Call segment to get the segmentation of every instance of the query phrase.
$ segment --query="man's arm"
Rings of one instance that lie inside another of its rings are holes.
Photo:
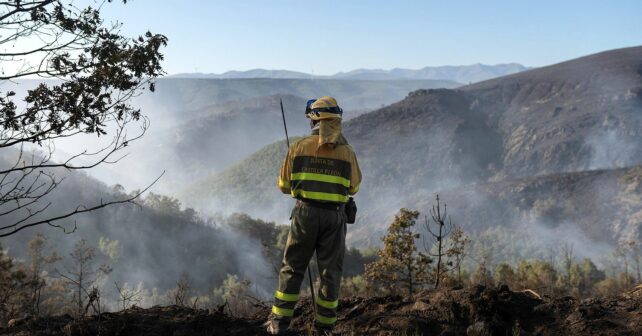
[[[358,162],[356,156],[354,152],[352,152],[351,163],[351,172],[350,187],[348,191],[350,195],[354,195],[358,192],[360,184],[361,184],[362,176]]]
[[[291,194],[291,188],[290,177],[292,169],[292,162],[291,158],[292,152],[292,148],[290,148],[281,167],[279,176],[277,181],[277,185],[281,192],[285,194]]]

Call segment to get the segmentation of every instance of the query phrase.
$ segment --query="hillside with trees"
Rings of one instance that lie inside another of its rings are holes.
[[[364,255],[355,250],[348,250],[339,306],[339,321],[335,331],[342,335],[361,333],[376,335],[403,334],[540,334],[599,335],[606,329],[624,335],[633,335],[642,329],[640,311],[642,296],[635,284],[640,282],[640,246],[631,244],[615,251],[610,265],[618,268],[600,268],[590,259],[577,260],[572,244],[564,246],[560,253],[545,259],[525,259],[514,262],[494,263],[487,252],[492,248],[451,221],[446,203],[437,201],[431,208],[430,220],[420,221],[425,213],[401,208],[382,239],[384,245],[372,254]],[[119,333],[125,335],[158,332],[225,335],[265,334],[261,325],[269,312],[269,303],[262,300],[260,291],[251,280],[235,275],[228,275],[218,287],[205,290],[193,282],[190,273],[183,274],[167,292],[115,281],[113,297],[96,294],[106,286],[97,279],[109,277],[119,266],[106,264],[116,253],[119,244],[101,239],[99,250],[83,240],[77,242],[68,258],[43,253],[46,239],[38,234],[29,243],[29,257],[23,262],[10,258],[4,251],[0,256],[0,294],[5,300],[0,327],[4,332],[49,335],[66,333],[70,330],[79,335]],[[265,256],[282,248],[285,230],[240,215],[230,219],[233,228],[262,242]],[[309,296],[305,295],[298,305],[293,330],[305,334],[314,316]],[[417,229],[421,225],[445,228],[429,232],[437,238],[431,242]],[[59,263],[69,263],[63,274],[41,272]],[[83,290],[78,281],[82,273],[85,284],[97,289]]]

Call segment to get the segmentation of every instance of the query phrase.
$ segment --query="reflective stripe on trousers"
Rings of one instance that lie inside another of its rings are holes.
[[[336,313],[338,305],[338,300],[327,300],[322,297],[321,293],[319,293],[316,298],[316,314],[315,319],[316,323],[323,326],[330,325],[334,325],[337,319],[336,317]]]
[[[294,308],[299,297],[299,294],[291,294],[282,292],[277,290],[274,296],[274,304],[272,307],[272,313],[276,316],[283,318],[291,318],[294,312]]]

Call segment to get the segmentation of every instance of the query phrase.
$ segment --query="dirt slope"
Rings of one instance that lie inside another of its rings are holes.
[[[535,335],[640,335],[642,331],[642,286],[615,297],[577,301],[570,297],[554,299],[539,296],[534,292],[514,292],[503,286],[492,288],[477,286],[472,288],[423,291],[413,301],[399,297],[353,298],[341,300],[336,335]],[[0,331],[0,335],[226,335],[264,335],[261,325],[269,312],[267,307],[254,318],[244,319],[229,316],[217,311],[212,312],[172,306],[146,309],[134,308],[118,313],[107,313],[78,322],[67,316],[18,321],[13,327]],[[308,325],[313,315],[308,301],[302,301],[295,311],[298,316],[293,322],[293,328],[297,334],[307,335]]]

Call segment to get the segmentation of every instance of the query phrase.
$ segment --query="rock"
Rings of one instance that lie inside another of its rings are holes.
[[[71,321],[63,327],[63,331],[64,335],[69,336],[81,336],[80,329],[75,323],[76,322]]]
[[[509,286],[505,284],[502,284],[497,287],[498,292],[510,292],[510,290]]]
[[[468,327],[466,331],[466,335],[471,336],[482,336],[491,335],[491,334],[488,327],[486,323],[482,321],[478,321],[480,322],[476,322]]]
[[[16,318],[12,319],[7,322],[7,327],[9,328],[13,328],[23,324],[27,321],[32,319],[33,318],[31,315],[27,314],[22,318]]]
[[[413,306],[412,310],[421,311],[429,310],[430,306],[428,303],[421,301],[417,301]]]

